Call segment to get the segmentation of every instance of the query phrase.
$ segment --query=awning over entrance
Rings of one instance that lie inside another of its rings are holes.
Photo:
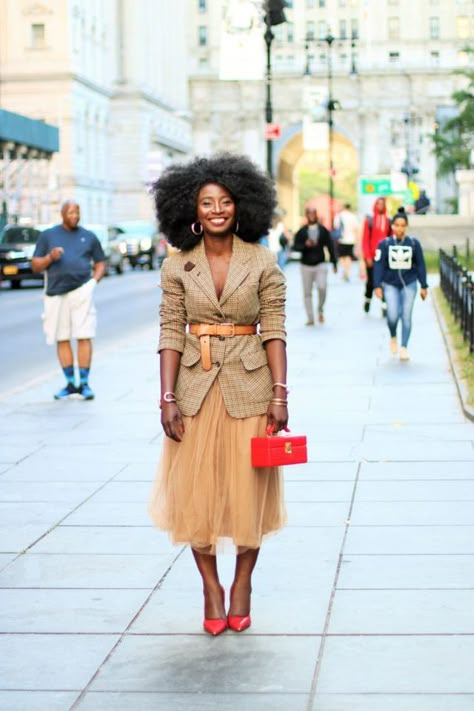
[[[13,143],[12,151],[16,147],[24,146],[28,148],[35,149],[48,154],[59,151],[59,129],[42,121],[32,119],[25,116],[0,109],[0,144]]]

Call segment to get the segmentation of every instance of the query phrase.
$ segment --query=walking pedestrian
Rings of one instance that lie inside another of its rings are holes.
[[[361,227],[358,219],[352,210],[350,204],[346,203],[343,208],[336,216],[334,221],[335,227],[339,234],[337,246],[338,259],[342,268],[342,279],[349,282],[352,263],[354,256],[354,251],[359,242]]]
[[[164,261],[161,273],[160,339],[161,421],[166,436],[149,510],[155,525],[169,532],[174,543],[189,544],[203,582],[204,602],[204,631],[216,636],[229,627],[238,632],[250,627],[251,581],[263,537],[282,528],[286,521],[281,470],[275,467],[254,469],[251,464],[250,438],[264,435],[268,425],[276,432],[285,428],[288,420],[286,374],[285,277],[276,263],[276,255],[257,242],[269,229],[275,204],[274,184],[245,157],[224,154],[168,167],[154,186],[155,206],[162,231],[179,252]],[[235,576],[230,589],[229,608],[225,608],[225,592],[220,582],[216,555],[223,539],[230,539],[236,548]]]
[[[32,269],[36,272],[46,272],[46,286],[44,300],[43,327],[48,345],[57,344],[57,355],[66,379],[66,385],[53,396],[59,401],[75,395],[85,400],[94,400],[94,394],[88,382],[92,358],[92,341],[96,333],[96,310],[92,299],[95,287],[105,273],[105,256],[98,238],[94,233],[79,226],[80,206],[71,200],[64,203],[61,210],[62,223],[43,231],[39,236],[32,261]],[[79,369],[79,383],[75,381],[72,339],[77,339],[77,361]]]
[[[293,249],[302,253],[301,262],[301,268],[304,302],[307,318],[306,326],[314,326],[313,287],[316,283],[318,295],[318,323],[324,323],[324,309],[327,293],[328,266],[326,262],[325,248],[327,249],[334,273],[337,273],[337,260],[334,248],[334,244],[329,232],[319,221],[316,209],[309,207],[305,210],[307,223],[295,233]]]
[[[415,212],[417,214],[421,214],[425,215],[429,211],[431,203],[424,189],[423,188],[420,192],[419,196],[416,200],[414,204]]]
[[[421,284],[420,294],[422,301],[426,299],[428,286],[426,279],[426,269],[422,247],[417,239],[407,235],[408,219],[406,213],[396,213],[392,223],[393,236],[387,238],[380,243],[375,256],[374,269],[374,293],[380,299],[384,293],[387,305],[387,323],[390,334],[390,349],[393,355],[398,353],[397,325],[400,319],[402,326],[400,354],[400,360],[404,361],[409,360],[409,354],[407,348],[412,326],[412,313],[417,290],[417,280]]]
[[[364,309],[365,313],[369,313],[374,286],[373,285],[373,278],[374,258],[380,241],[384,239],[391,234],[391,225],[390,220],[387,215],[387,211],[385,198],[380,197],[375,200],[373,208],[373,215],[366,217],[364,221],[362,239],[362,254],[364,259],[366,272],[366,285],[364,303]],[[382,315],[385,315],[386,309],[385,301],[382,296]]]

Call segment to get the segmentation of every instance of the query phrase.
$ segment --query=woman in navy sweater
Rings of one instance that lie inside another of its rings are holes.
[[[393,354],[398,353],[397,326],[400,319],[402,323],[402,332],[400,352],[400,360],[409,360],[407,347],[412,325],[412,314],[417,288],[417,280],[421,284],[420,297],[425,300],[427,295],[426,268],[422,249],[418,240],[406,235],[408,219],[405,212],[398,212],[392,222],[392,229],[393,235],[379,243],[374,262],[374,293],[379,298],[385,297],[387,308],[387,322],[390,333],[390,349]]]

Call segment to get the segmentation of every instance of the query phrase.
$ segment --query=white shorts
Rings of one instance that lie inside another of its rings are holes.
[[[46,337],[46,342],[51,345],[58,341],[68,341],[72,339],[90,339],[95,337],[96,331],[96,311],[93,301],[93,294],[96,283],[95,279],[91,279],[80,287],[62,295],[51,296],[45,295],[44,299],[43,326]]]

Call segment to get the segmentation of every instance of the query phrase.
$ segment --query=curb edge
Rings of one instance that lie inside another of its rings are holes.
[[[450,368],[453,375],[462,410],[468,419],[474,422],[474,408],[467,404],[467,389],[464,383],[457,365],[454,352],[443,316],[442,316],[438,302],[439,295],[436,292],[431,299],[438,323],[443,339],[448,357]]]

